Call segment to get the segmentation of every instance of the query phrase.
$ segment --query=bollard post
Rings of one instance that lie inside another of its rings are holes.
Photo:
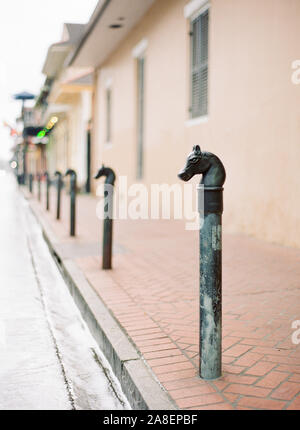
[[[204,214],[203,222],[200,226],[200,316],[200,377],[206,380],[216,379],[220,377],[222,373],[222,366],[221,362],[222,350],[222,240],[223,187],[225,181],[226,175],[223,164],[217,156],[208,152],[202,152],[197,144],[187,158],[186,166],[180,171],[178,175],[183,181],[187,181],[197,174],[202,174],[202,180],[198,187],[198,203],[203,198],[204,205],[203,209],[199,204],[199,212]]]
[[[46,171],[44,174],[44,175],[46,179],[46,210],[49,211],[50,207],[49,191],[51,182],[50,180],[49,173]]]
[[[111,168],[102,166],[94,178],[94,179],[98,179],[102,176],[106,176],[104,188],[104,196],[107,200],[107,204],[104,208],[103,239],[102,264],[102,269],[107,270],[112,269],[112,249],[113,227],[113,194],[115,179],[115,173]]]
[[[17,179],[18,185],[22,185],[22,174],[17,173],[19,174],[17,174]]]
[[[41,198],[41,175],[39,172],[36,176],[36,177],[38,184],[38,199],[40,202]]]
[[[31,172],[29,175],[29,190],[32,195],[33,192],[33,175]]]
[[[61,191],[63,183],[62,179],[62,175],[61,172],[57,171],[56,170],[55,175],[57,178],[57,184],[56,182],[57,190],[57,204],[56,219],[59,220],[60,218],[61,199]]]
[[[70,236],[75,236],[75,227],[76,207],[76,190],[77,176],[76,172],[72,169],[68,169],[65,175],[65,176],[70,175]]]

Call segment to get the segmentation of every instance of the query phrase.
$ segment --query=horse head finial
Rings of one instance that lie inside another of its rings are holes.
[[[187,159],[186,166],[179,172],[178,177],[183,180],[186,181],[190,180],[195,174],[202,174],[207,167],[207,161],[203,159],[203,155],[201,149],[199,145],[194,145],[193,148],[192,152],[189,154]]]
[[[223,186],[226,176],[225,170],[223,165],[219,158],[216,155],[209,152],[202,152],[199,145],[193,145],[193,151],[188,155],[185,167],[179,172],[178,177],[184,181],[190,180],[193,176],[198,174],[202,174],[202,178],[201,182],[206,186],[214,187],[219,186]]]
[[[68,176],[69,175],[74,178],[78,177],[77,176],[77,175],[74,169],[69,168],[69,170],[68,168],[64,176]]]
[[[94,179],[98,179],[102,176],[105,176],[106,178],[105,184],[106,183],[113,185],[114,185],[115,179],[115,175],[114,171],[110,168],[109,167],[105,167],[103,163],[102,166],[94,177]]]

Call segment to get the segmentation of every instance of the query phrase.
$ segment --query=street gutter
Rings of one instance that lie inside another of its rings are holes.
[[[60,254],[58,248],[59,241],[47,223],[34,208],[30,204],[30,199],[27,199],[31,210],[41,227],[46,242],[65,280],[69,290],[91,333],[110,364],[131,406],[135,410],[174,410],[178,409],[167,393],[161,385],[145,361],[142,356],[113,315],[107,308],[100,297],[93,288],[75,262],[70,259],[64,259]],[[27,198],[24,192],[23,197]]]

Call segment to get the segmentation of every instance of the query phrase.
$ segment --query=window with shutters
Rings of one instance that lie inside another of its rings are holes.
[[[107,88],[106,91],[106,143],[110,143],[111,141],[111,88]]]
[[[137,111],[137,157],[137,178],[140,179],[143,177],[144,155],[144,120],[145,90],[144,86],[145,78],[145,60],[144,56],[137,58]]]
[[[208,9],[191,19],[191,82],[190,107],[190,114],[191,118],[195,118],[207,115],[208,111],[208,34],[209,10]]]

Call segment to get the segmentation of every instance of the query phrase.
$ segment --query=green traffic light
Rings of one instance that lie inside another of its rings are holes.
[[[43,138],[46,134],[45,130],[41,130],[43,131],[40,131],[37,135],[38,138]]]

